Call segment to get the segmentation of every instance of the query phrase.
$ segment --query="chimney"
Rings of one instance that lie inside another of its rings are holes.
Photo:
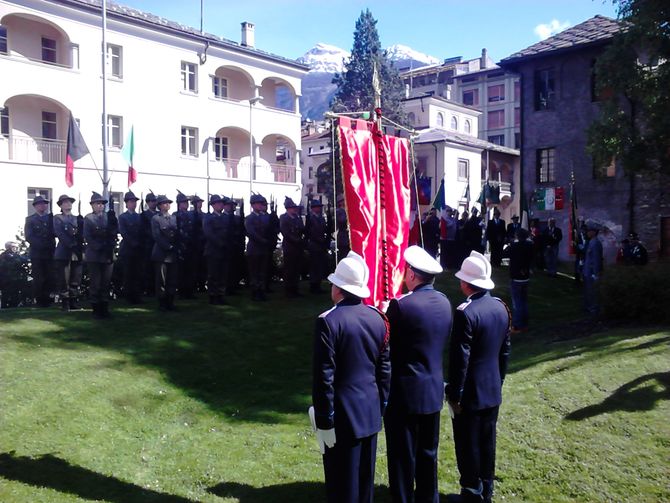
[[[480,69],[484,69],[487,68],[487,60],[488,62],[487,50],[488,49],[484,48],[482,50],[480,62]],[[252,28],[253,30],[253,25]]]
[[[254,30],[255,32],[254,24],[249,22],[241,22],[241,45],[254,48],[255,44],[255,39]]]

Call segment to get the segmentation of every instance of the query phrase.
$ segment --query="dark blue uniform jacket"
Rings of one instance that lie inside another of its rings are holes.
[[[500,299],[493,297],[487,291],[474,294],[457,308],[454,315],[454,325],[449,347],[448,397],[450,401],[459,402],[464,409],[473,410],[480,410],[500,405],[502,401],[501,387],[505,377],[510,350],[510,316],[507,307]]]
[[[429,283],[418,287],[411,293],[391,301],[387,313],[391,330],[390,346],[392,367],[391,393],[389,403],[410,414],[431,414],[442,410],[444,394],[443,355],[452,327],[452,315],[451,304],[445,295],[437,291]]]
[[[389,394],[391,371],[389,354],[387,322],[384,315],[374,308],[367,306],[356,300],[346,299],[317,318],[314,342],[313,369],[313,399],[317,428],[322,429],[335,428],[338,437],[364,438],[379,432],[382,426],[382,416]]]

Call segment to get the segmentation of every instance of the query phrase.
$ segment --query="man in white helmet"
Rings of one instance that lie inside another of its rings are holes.
[[[385,316],[375,308],[363,304],[362,299],[369,297],[368,279],[369,271],[363,259],[353,251],[338,263],[334,273],[327,277],[332,284],[331,297],[336,306],[318,316],[315,329],[313,363],[313,409],[310,413],[315,423],[317,438],[322,450],[328,503],[365,503],[373,501],[377,433],[382,429],[382,418],[388,397],[390,382],[389,333]]]
[[[508,307],[498,298],[491,296],[489,292],[495,287],[491,277],[491,265],[482,254],[474,251],[463,262],[456,276],[460,281],[461,290],[468,298],[457,307],[454,316],[454,325],[449,345],[449,359],[448,382],[446,393],[453,416],[452,422],[457,463],[460,476],[461,493],[450,501],[475,502],[490,502],[492,498],[495,467],[496,426],[499,408],[502,401],[502,385],[505,377],[510,350],[511,315]]]

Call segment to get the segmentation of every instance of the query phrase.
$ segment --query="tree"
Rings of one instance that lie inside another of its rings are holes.
[[[377,22],[368,8],[360,16],[356,22],[353,45],[350,59],[345,65],[344,73],[334,75],[333,83],[337,85],[337,89],[331,105],[331,111],[338,112],[372,111],[374,107],[373,73],[376,65],[381,86],[381,106],[383,115],[397,122],[402,122],[404,118],[401,102],[404,98],[404,86],[397,70],[393,66],[386,53],[382,50],[376,26]]]
[[[621,162],[628,175],[647,171],[670,174],[670,77],[670,3],[665,0],[616,0],[622,28],[595,64],[596,89],[601,101],[601,112],[599,118],[590,126],[588,150],[598,165],[608,165],[614,157]]]

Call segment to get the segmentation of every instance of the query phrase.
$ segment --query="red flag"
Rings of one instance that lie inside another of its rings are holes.
[[[65,179],[67,187],[72,187],[73,183],[74,162],[80,159],[90,153],[77,124],[71,112],[70,113],[70,119],[68,129],[66,153],[66,162]]]

